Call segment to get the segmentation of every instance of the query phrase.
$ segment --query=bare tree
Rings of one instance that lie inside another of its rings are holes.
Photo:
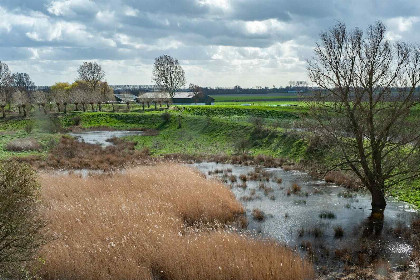
[[[168,55],[163,55],[156,58],[155,60],[152,79],[161,90],[166,92],[170,94],[171,99],[173,99],[175,92],[186,84],[184,71],[179,64],[178,60]]]
[[[12,101],[18,109],[19,111],[19,116],[22,112],[23,114],[23,116],[26,117],[27,115],[27,107],[31,106],[30,105],[30,101],[27,93],[24,92],[19,90],[17,90],[13,92],[13,101]]]
[[[193,94],[193,99],[196,105],[198,101],[199,100],[201,99],[199,98],[203,98],[204,94],[203,95],[202,88],[200,86],[190,83],[189,88],[190,90]]]
[[[43,91],[35,91],[33,94],[33,103],[38,105],[38,108],[40,112],[42,107],[43,112],[46,113],[46,111],[45,106],[48,100],[48,93]]]
[[[74,102],[76,106],[76,111],[79,103],[80,104],[82,105],[82,109],[85,113],[86,109],[86,105],[90,103],[91,99],[91,95],[93,95],[90,87],[88,83],[84,81],[80,80],[78,80],[73,83],[70,88],[73,101]]]
[[[107,82],[103,82],[99,84],[98,91],[98,98],[97,103],[98,101],[98,107],[99,111],[102,111],[102,103],[111,103],[115,101],[115,97],[113,89],[109,86]]]
[[[66,115],[67,111],[67,107],[68,103],[71,103],[70,93],[70,89],[71,85],[68,83],[64,82],[61,82],[54,84],[51,88],[52,99],[57,106],[58,112],[60,112],[60,105],[63,105],[63,111]]]
[[[9,69],[7,64],[3,63],[0,60],[0,105],[2,112],[2,117],[5,118],[5,107],[8,103],[10,108],[11,98],[11,86],[12,80],[11,73]]]
[[[372,196],[372,208],[375,213],[382,213],[386,206],[385,193],[386,189],[399,184],[404,181],[420,177],[420,133],[418,117],[411,110],[419,101],[419,93],[415,90],[420,81],[420,49],[403,43],[390,43],[385,38],[386,28],[380,21],[368,27],[366,35],[359,29],[348,31],[345,25],[340,23],[321,35],[321,42],[316,45],[314,58],[308,62],[309,77],[321,90],[310,99],[309,103],[311,116],[317,121],[314,131],[326,139],[338,157],[337,167],[353,172],[370,192]]]
[[[95,62],[85,62],[79,67],[78,72],[78,80],[85,81],[93,92],[97,87],[105,76],[105,74],[100,65]]]
[[[19,100],[22,109],[25,117],[27,116],[27,107],[29,107],[30,108],[32,96],[31,96],[33,91],[35,90],[35,86],[34,82],[30,79],[30,76],[26,73],[14,73],[12,76],[12,84],[11,84],[13,88],[16,92],[19,92],[19,98],[15,99],[15,100]],[[23,95],[27,95],[24,98]]]

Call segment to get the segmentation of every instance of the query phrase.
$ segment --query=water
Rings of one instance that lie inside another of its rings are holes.
[[[74,133],[69,133],[70,136],[76,137],[79,141],[91,144],[98,144],[104,147],[108,146],[113,145],[112,143],[107,141],[108,139],[116,137],[120,138],[121,137],[136,135],[141,135],[143,131],[90,131],[86,132]]]
[[[366,237],[369,229],[367,225],[371,211],[371,198],[369,194],[358,192],[350,192],[344,188],[311,178],[308,174],[296,171],[285,171],[279,168],[264,168],[263,171],[267,172],[270,181],[246,181],[247,189],[239,187],[240,182],[239,175],[254,172],[254,167],[204,162],[193,165],[206,175],[217,169],[224,170],[226,175],[222,173],[210,175],[226,181],[232,186],[232,191],[235,195],[244,205],[249,223],[248,229],[278,240],[297,250],[302,252],[301,245],[306,242],[310,242],[317,254],[325,254],[323,261],[324,266],[333,261],[334,250],[351,247],[366,242],[372,241],[376,247],[393,266],[397,266],[407,261],[412,248],[410,244],[390,233],[394,228],[409,226],[414,218],[419,217],[418,213],[407,203],[390,200],[384,213],[383,229],[373,228],[379,233],[370,239]],[[251,211],[256,208],[262,210],[266,216],[264,222],[259,222],[253,219]],[[287,195],[287,191],[293,184],[298,184],[301,188],[299,193]],[[341,227],[344,233],[343,238],[336,238],[334,228]],[[320,217],[320,213],[332,213],[335,217],[331,219],[324,219]],[[237,177],[237,182],[232,184],[228,179],[231,174]],[[282,184],[276,183],[276,178],[282,178]],[[248,197],[254,197],[250,200],[242,200]],[[263,188],[259,188],[260,184],[265,184]],[[226,172],[229,168],[233,172]],[[319,236],[315,236],[315,230]],[[264,192],[264,187],[268,191]]]

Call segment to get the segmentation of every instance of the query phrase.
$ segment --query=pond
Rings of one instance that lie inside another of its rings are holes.
[[[344,188],[311,178],[308,174],[296,171],[286,171],[280,168],[258,168],[247,166],[241,166],[204,162],[193,165],[207,176],[218,178],[230,186],[237,199],[241,201],[246,209],[247,217],[249,222],[248,230],[279,240],[303,254],[311,254],[315,263],[327,267],[333,263],[337,266],[337,252],[349,250],[360,250],[363,254],[364,250],[370,250],[371,254],[379,254],[390,263],[393,268],[404,265],[408,262],[412,247],[408,242],[393,233],[400,228],[408,227],[414,219],[420,215],[407,203],[389,200],[384,215],[383,223],[371,223],[371,203],[369,194],[360,192],[351,192]],[[257,221],[252,213],[253,209],[260,209],[265,215],[265,219]],[[369,244],[375,247],[366,249]],[[240,179],[246,176],[246,182]]]
[[[108,140],[115,137],[119,138],[121,137],[137,135],[141,135],[143,131],[127,131],[122,130],[118,131],[91,131],[76,133],[69,133],[69,135],[74,137],[76,138],[81,142],[83,142],[91,144],[98,144],[104,147],[112,145],[114,145],[110,142],[106,140]]]

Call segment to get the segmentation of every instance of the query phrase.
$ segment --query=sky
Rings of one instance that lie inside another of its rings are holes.
[[[308,80],[305,62],[313,56],[313,49],[321,33],[341,21],[351,28],[359,27],[363,30],[380,19],[387,27],[387,38],[392,41],[420,42],[420,1],[416,0],[242,0],[0,0],[0,61],[7,63],[11,71],[28,73],[36,85],[51,85],[57,82],[73,82],[77,76],[77,68],[85,61],[95,61],[101,65],[106,74],[105,80],[110,84],[152,84],[152,72],[154,59],[160,55],[167,54],[178,59],[185,72],[187,82],[209,87],[232,87],[236,85],[244,87],[286,86],[292,80]]]

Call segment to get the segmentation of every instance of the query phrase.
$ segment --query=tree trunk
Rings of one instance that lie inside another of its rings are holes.
[[[115,112],[115,105],[116,104],[112,103],[112,112]]]
[[[78,111],[78,103],[75,103],[75,110]]]
[[[169,102],[166,102],[167,108],[169,108]]]
[[[59,113],[60,111],[60,103],[56,103],[58,111]]]
[[[86,110],[85,103],[82,103],[82,108],[84,113]]]
[[[18,106],[19,114],[20,116],[21,114],[21,106]]]
[[[154,102],[154,105],[156,111],[157,109],[157,102]]]
[[[101,102],[98,102],[98,109],[101,113],[102,109],[102,107],[101,104],[102,106]]]
[[[65,103],[63,104],[64,108],[64,114],[67,114],[67,103]]]
[[[94,109],[94,104],[92,103],[90,103],[92,111],[93,113]]]
[[[150,102],[147,102],[147,107],[150,108]]]
[[[129,110],[130,112],[130,106],[129,102],[126,102],[128,112]]]
[[[42,107],[43,111],[45,115],[47,114],[46,107],[45,109],[45,105],[43,102]]]
[[[145,102],[142,102],[142,108],[144,112],[145,110]]]
[[[386,202],[384,193],[383,188],[382,188],[378,186],[374,186],[369,188],[372,198],[372,204],[371,202],[372,207],[372,211],[377,212],[382,212],[384,211],[386,206]]]
[[[5,118],[5,106],[3,105],[1,106],[2,110],[2,118]]]
[[[23,113],[24,115],[22,116],[26,117],[27,116],[26,105],[22,105]]]

